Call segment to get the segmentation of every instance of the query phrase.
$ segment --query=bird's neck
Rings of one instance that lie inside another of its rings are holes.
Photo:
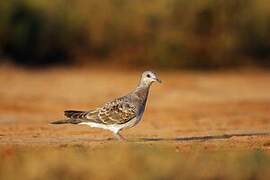
[[[142,79],[141,79],[137,88],[148,89],[149,89],[151,85],[153,82],[154,81],[146,81]]]
[[[140,97],[141,100],[145,103],[147,99],[149,93],[150,85],[139,85],[135,90],[134,94],[135,93],[138,97]]]

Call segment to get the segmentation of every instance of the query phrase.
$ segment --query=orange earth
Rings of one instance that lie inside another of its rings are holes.
[[[0,69],[0,156],[4,160],[0,164],[0,178],[15,179],[21,174],[26,174],[27,178],[34,179],[42,172],[44,177],[52,179],[62,176],[66,171],[60,167],[68,168],[71,172],[68,176],[80,179],[89,179],[79,175],[94,165],[81,164],[84,158],[73,159],[76,153],[82,148],[86,157],[99,162],[105,158],[114,160],[124,166],[131,162],[125,162],[131,159],[136,159],[135,167],[140,166],[140,161],[153,163],[168,169],[167,173],[161,174],[150,169],[152,175],[145,174],[145,179],[162,177],[166,175],[175,174],[171,177],[179,177],[173,167],[182,166],[186,168],[183,177],[190,178],[234,178],[238,179],[252,177],[253,172],[263,173],[261,168],[240,175],[229,168],[222,170],[198,172],[197,177],[193,172],[192,167],[199,169],[203,167],[214,168],[216,161],[209,153],[213,152],[230,167],[230,163],[239,162],[238,158],[245,153],[248,160],[258,156],[269,160],[262,167],[266,168],[265,172],[269,172],[266,165],[270,165],[270,72],[258,70],[249,70],[217,72],[168,71],[156,70],[163,83],[152,86],[146,109],[141,123],[134,128],[121,132],[130,141],[126,142],[118,142],[110,132],[85,126],[67,125],[50,125],[48,122],[64,118],[63,111],[69,109],[88,110],[116,97],[126,94],[136,86],[141,70],[134,70],[96,67],[88,68],[59,68],[43,70],[26,70],[3,65]],[[117,168],[113,167],[115,173],[110,173],[111,167],[105,167],[106,175],[99,173],[92,173],[94,179],[104,179],[118,177]],[[11,173],[19,164],[24,164],[26,168],[18,171],[18,175]],[[195,151],[195,158],[188,165],[182,161],[186,155],[192,159]],[[74,164],[79,164],[80,169],[70,169],[68,160]],[[45,167],[54,166],[59,168],[53,174],[51,169],[44,170]],[[160,158],[167,157],[157,162],[154,157],[155,152]],[[136,157],[122,157],[130,152]],[[48,163],[42,166],[38,163],[42,159]],[[255,173],[255,178],[263,179],[267,176],[260,176]],[[256,164],[258,160],[251,160],[250,164]],[[150,154],[150,159],[146,160],[145,154]],[[10,168],[4,167],[4,163],[10,164]],[[135,180],[139,175],[133,172]],[[181,160],[175,160],[179,156],[174,153],[179,154]],[[116,162],[110,166],[119,166]],[[119,152],[123,155],[112,155]],[[257,151],[264,155],[256,155]],[[38,167],[35,172],[32,167]],[[51,159],[45,155],[50,154]],[[232,158],[227,161],[227,156]],[[155,150],[161,150],[160,154]],[[131,174],[125,174],[127,178]],[[206,161],[204,157],[211,160]],[[108,163],[103,162],[101,166]],[[200,165],[201,161],[206,163]],[[154,153],[149,153],[154,149]],[[104,158],[103,153],[107,154]],[[224,152],[228,154],[224,156]]]

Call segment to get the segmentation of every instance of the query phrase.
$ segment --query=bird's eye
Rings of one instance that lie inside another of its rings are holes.
[[[150,78],[151,77],[150,74],[147,74],[147,77]]]

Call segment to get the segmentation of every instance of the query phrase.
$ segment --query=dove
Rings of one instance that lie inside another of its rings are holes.
[[[64,111],[64,115],[66,116],[66,119],[51,122],[51,124],[68,124],[87,125],[94,128],[99,128],[107,130],[112,131],[119,140],[126,140],[125,137],[120,134],[121,130],[134,127],[136,125],[140,122],[144,113],[149,93],[150,87],[155,81],[161,83],[161,81],[154,72],[150,71],[146,71],[142,73],[139,83],[135,89],[131,92],[124,96],[117,98],[102,105],[92,110],[87,111],[83,111],[69,110]]]

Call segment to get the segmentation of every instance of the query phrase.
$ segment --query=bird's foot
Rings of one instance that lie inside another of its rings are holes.
[[[115,134],[117,139],[120,141],[126,141],[127,139],[119,133],[117,133]]]

